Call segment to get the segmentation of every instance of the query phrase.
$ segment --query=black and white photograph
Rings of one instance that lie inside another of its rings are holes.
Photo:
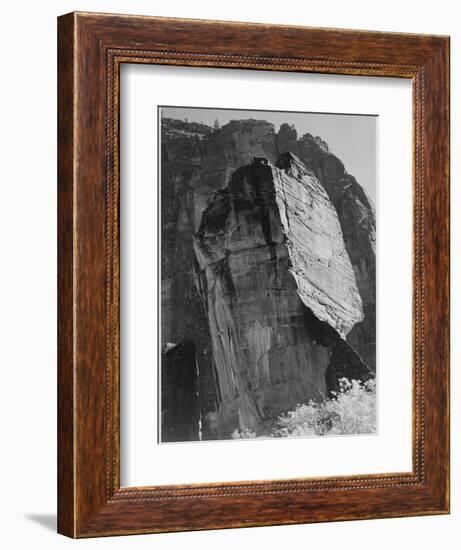
[[[142,0],[18,2],[3,3],[4,68],[1,88],[2,180],[0,191],[2,250],[0,329],[3,372],[1,482],[2,547],[6,550],[126,550],[292,550],[307,546],[322,550],[452,550],[460,547],[461,413],[457,392],[460,387],[461,339],[461,285],[450,283],[461,279],[461,185],[461,164],[454,152],[461,143],[461,30],[458,3],[449,1],[409,3],[393,0],[377,5],[363,0],[318,2]]]
[[[365,434],[376,433],[376,276],[377,116],[162,106],[158,109],[160,156],[159,177],[160,260],[159,265],[159,352],[161,356],[159,442],[174,442]]]

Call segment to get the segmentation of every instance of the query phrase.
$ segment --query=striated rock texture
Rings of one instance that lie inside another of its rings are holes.
[[[277,168],[258,160],[251,165],[239,169],[233,174],[229,186],[213,195],[205,212],[195,240],[195,246],[201,272],[200,285],[201,293],[205,297],[215,364],[218,375],[219,402],[218,423],[223,432],[238,428],[252,430],[258,435],[266,433],[268,424],[281,413],[311,399],[321,401],[328,392],[326,372],[333,350],[347,358],[340,345],[341,340],[352,361],[359,365],[358,376],[362,379],[368,375],[368,370],[354,351],[342,340],[355,324],[363,319],[361,301],[336,212],[324,188],[296,157],[287,153],[281,158]]]
[[[215,418],[217,406],[216,399],[216,387],[214,378],[208,322],[200,295],[195,284],[196,260],[193,247],[194,223],[194,193],[206,154],[207,144],[212,131],[208,126],[188,123],[163,118],[161,130],[162,139],[161,156],[161,308],[161,341],[162,349],[167,344],[189,341],[195,344],[197,366],[199,370],[198,387],[204,439],[212,439],[217,437]],[[162,381],[162,395],[165,388]],[[163,363],[168,359],[163,356]]]
[[[308,133],[298,139],[296,130],[287,124],[282,124],[277,137],[279,153],[289,151],[295,153],[302,161],[317,177],[324,187],[337,211],[346,248],[353,267],[364,310],[364,319],[353,328],[347,339],[357,350],[365,361],[372,369],[376,371],[376,219],[374,207],[364,190],[352,175],[346,173],[343,163],[328,150],[328,145],[318,137],[314,137]]]
[[[218,131],[201,124],[162,119],[161,198],[162,203],[161,252],[162,344],[193,342],[195,347],[199,417],[202,439],[225,438],[234,430],[246,427],[261,431],[273,415],[312,397],[321,398],[337,388],[337,381],[341,376],[368,377],[375,366],[375,212],[364,191],[322,140],[307,134],[298,139],[295,129],[284,124],[276,134],[272,124],[258,120],[233,121]]]

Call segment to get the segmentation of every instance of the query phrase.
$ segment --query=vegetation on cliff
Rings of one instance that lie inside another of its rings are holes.
[[[362,383],[356,380],[350,381],[344,378],[340,382],[340,391],[332,398],[320,403],[311,400],[306,404],[298,404],[295,409],[279,416],[269,437],[296,437],[369,434],[376,432],[376,384],[374,378]],[[240,439],[255,438],[256,434],[249,430],[240,431],[236,429],[231,435],[232,439]]]

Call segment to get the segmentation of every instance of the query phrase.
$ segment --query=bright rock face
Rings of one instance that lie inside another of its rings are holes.
[[[372,206],[361,187],[322,141],[307,134],[298,140],[295,129],[284,124],[276,134],[272,124],[264,121],[233,121],[219,130],[198,124],[163,118],[161,175],[162,231],[161,240],[162,344],[194,343],[198,376],[198,403],[202,439],[229,437],[233,430],[248,427],[261,433],[275,415],[311,398],[321,399],[336,388],[339,377],[367,378],[375,367],[375,219]]]
[[[344,338],[355,324],[363,320],[362,302],[357,288],[353,269],[343,241],[343,237],[337,214],[324,189],[315,176],[291,153],[283,154],[277,164],[282,170],[273,170],[276,199],[290,260],[290,270],[296,281],[300,297],[305,305],[310,308],[319,320],[328,322]]]
[[[200,288],[206,303],[221,400],[217,421],[224,430],[238,427],[263,434],[276,415],[311,399],[321,400],[328,392],[325,375],[331,353],[337,344],[362,317],[362,306],[350,261],[345,248],[337,215],[325,191],[316,178],[290,153],[280,160],[280,169],[259,161],[234,172],[228,187],[211,196],[195,241],[195,247],[200,268]]]
[[[307,134],[298,139],[296,130],[284,123],[280,128],[277,138],[280,153],[289,151],[297,155],[307,168],[315,174],[327,192],[333,205],[336,209],[343,234],[344,242],[352,264],[363,305],[364,315],[363,321],[357,324],[346,338],[371,368],[376,370],[376,218],[374,208],[366,193],[352,175],[346,173],[343,163],[328,150],[327,144],[317,137]]]

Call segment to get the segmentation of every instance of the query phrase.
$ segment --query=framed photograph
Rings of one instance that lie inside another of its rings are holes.
[[[58,19],[58,231],[59,235],[58,424],[58,531],[70,538],[449,513],[449,37],[83,13],[71,13]]]

